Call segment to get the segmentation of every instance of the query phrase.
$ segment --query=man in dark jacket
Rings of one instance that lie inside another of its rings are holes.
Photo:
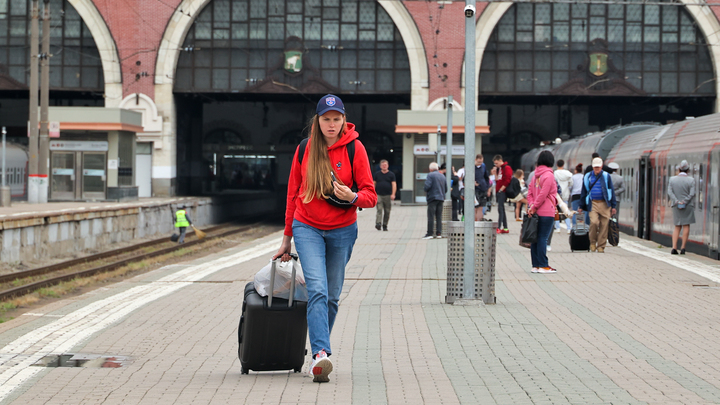
[[[445,176],[437,170],[439,169],[437,162],[432,162],[429,166],[429,172],[426,178],[424,189],[426,193],[426,199],[428,206],[427,217],[428,215],[428,223],[427,232],[423,239],[441,238],[442,226],[442,214],[443,204],[447,188]],[[435,235],[433,232],[433,224],[435,221],[437,225]]]

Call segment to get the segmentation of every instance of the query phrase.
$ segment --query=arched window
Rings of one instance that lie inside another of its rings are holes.
[[[481,94],[506,94],[660,96],[711,96],[715,94],[713,70],[705,38],[683,6],[673,5],[546,3],[520,3],[512,6],[496,26],[487,45],[481,67],[479,86]]]
[[[103,91],[104,83],[101,59],[96,45],[88,28],[72,5],[66,0],[50,0],[51,21],[50,62],[50,87],[54,90],[88,90]],[[0,0],[0,90],[15,90],[26,89],[29,84],[31,14],[31,0]],[[40,22],[40,38],[42,38],[42,16],[43,2],[40,0]]]
[[[410,93],[410,76],[407,52],[401,37],[388,14],[376,1],[353,0],[214,0],[198,16],[184,42],[175,77],[175,92],[188,92],[320,93],[324,92],[355,93]]]

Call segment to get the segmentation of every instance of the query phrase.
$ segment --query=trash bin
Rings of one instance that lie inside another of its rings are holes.
[[[475,240],[474,265],[474,299],[481,299],[486,304],[495,304],[495,270],[496,236],[497,222],[478,221],[474,222]],[[448,244],[447,253],[448,257],[447,268],[447,290],[445,302],[451,304],[457,300],[464,299],[464,230],[465,224],[461,221],[449,221],[448,226]]]

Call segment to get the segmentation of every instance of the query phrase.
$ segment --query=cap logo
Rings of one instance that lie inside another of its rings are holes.
[[[326,100],[326,104],[331,107],[336,105],[336,99],[333,97],[328,97]]]

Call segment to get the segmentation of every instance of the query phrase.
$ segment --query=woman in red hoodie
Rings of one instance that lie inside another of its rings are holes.
[[[293,236],[308,289],[307,321],[313,359],[308,372],[315,382],[327,382],[333,367],[329,357],[332,352],[330,345],[330,334],[337,314],[340,295],[344,281],[345,267],[350,258],[357,237],[356,208],[370,208],[376,205],[377,199],[366,150],[360,141],[354,125],[346,121],[344,105],[338,96],[327,94],[318,102],[316,113],[310,124],[311,132],[304,151],[299,146],[292,163],[288,186],[285,232],[281,246],[274,258],[280,257],[284,261],[290,260],[291,244]]]

